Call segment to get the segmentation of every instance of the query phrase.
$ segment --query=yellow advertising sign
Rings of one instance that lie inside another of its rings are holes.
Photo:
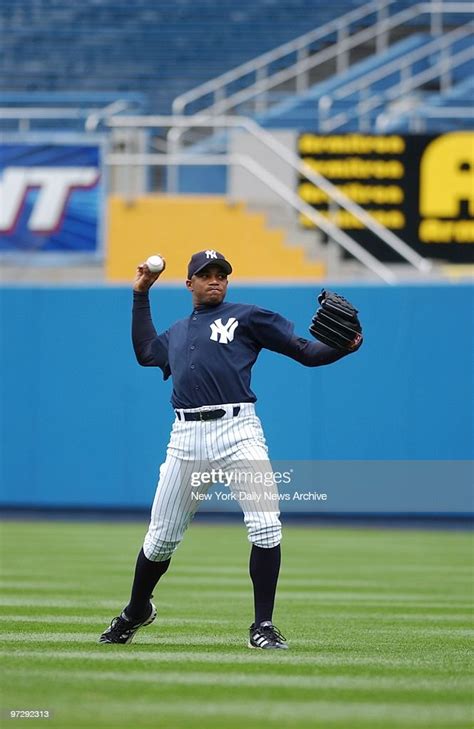
[[[474,241],[474,132],[460,131],[435,136],[421,135],[377,135],[353,134],[325,135],[305,133],[300,136],[298,146],[300,157],[309,168],[325,176],[347,196],[362,207],[381,223],[395,232],[422,255],[458,262],[472,260]],[[328,196],[302,176],[298,186],[298,193],[303,200],[331,219],[382,260],[397,260],[396,254],[389,250],[351,214],[328,200]],[[314,224],[303,215],[300,222],[307,228]]]

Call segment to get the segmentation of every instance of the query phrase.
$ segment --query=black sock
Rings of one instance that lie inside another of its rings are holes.
[[[251,551],[249,569],[254,591],[255,623],[257,625],[264,621],[271,621],[272,617],[277,583],[278,579],[281,559],[281,555],[280,544],[272,548],[263,548],[253,545]]]
[[[127,617],[135,621],[139,621],[148,617],[149,611],[149,604],[153,590],[160,578],[167,570],[171,560],[170,559],[160,562],[154,562],[146,558],[142,548],[137,559],[130,601],[125,610]]]

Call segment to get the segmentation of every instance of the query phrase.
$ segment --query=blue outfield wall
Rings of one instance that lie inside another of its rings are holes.
[[[148,507],[153,497],[159,465],[163,461],[173,415],[170,405],[171,381],[164,383],[159,370],[137,366],[130,341],[131,292],[124,288],[5,288],[0,289],[0,367],[1,503],[8,505],[111,507]],[[410,286],[337,286],[359,308],[366,341],[358,353],[328,367],[309,369],[277,354],[263,351],[254,369],[253,385],[259,399],[257,405],[273,459],[459,460],[472,458],[474,437],[472,412],[474,361],[472,343],[474,288],[468,285]],[[229,292],[229,300],[253,303],[280,312],[296,323],[296,332],[304,337],[315,306],[316,289],[309,287],[234,287]],[[161,330],[190,311],[189,293],[184,289],[163,287],[152,292],[152,306],[157,327]]]

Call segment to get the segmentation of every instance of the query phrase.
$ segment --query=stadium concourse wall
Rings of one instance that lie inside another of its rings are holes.
[[[147,509],[153,496],[159,465],[163,461],[173,416],[170,405],[171,381],[163,382],[160,370],[137,366],[130,341],[131,293],[129,287],[65,288],[6,286],[0,289],[1,502],[5,507]],[[366,340],[359,353],[326,368],[311,369],[265,350],[254,368],[253,384],[272,459],[298,461],[342,460],[373,461],[460,461],[472,458],[473,438],[472,402],[474,365],[472,352],[465,343],[472,328],[473,290],[472,285],[346,285],[338,288],[360,308]],[[295,323],[297,332],[304,337],[315,306],[315,286],[233,286],[228,298],[279,311]],[[189,294],[182,286],[162,286],[150,294],[154,316],[160,331],[190,311]],[[409,489],[427,488],[414,480]]]

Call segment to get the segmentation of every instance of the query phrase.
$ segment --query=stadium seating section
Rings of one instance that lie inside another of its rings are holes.
[[[308,0],[268,0],[264,3],[256,3],[252,0],[180,1],[137,0],[131,3],[124,0],[85,0],[79,3],[63,2],[59,0],[4,0],[1,5],[3,31],[1,56],[2,70],[2,90],[15,91],[98,91],[131,92],[139,90],[149,95],[150,105],[155,111],[169,112],[172,101],[177,95],[259,54],[312,29],[358,3],[338,0],[327,6]]]
[[[329,130],[341,132],[353,131],[359,128],[359,121],[355,106],[367,96],[377,95],[379,100],[364,121],[370,129],[374,128],[377,118],[389,102],[398,98],[395,94],[390,95],[390,89],[398,86],[406,71],[401,69],[401,64],[406,62],[411,55],[415,59],[409,65],[410,75],[415,76],[429,71],[442,56],[442,52],[438,50],[429,52],[436,42],[427,34],[414,34],[390,47],[386,52],[373,55],[351,67],[347,72],[336,75],[321,83],[317,84],[302,94],[288,98],[257,118],[262,125],[269,128],[288,128],[305,130],[319,126],[321,120],[318,113],[319,102],[325,98],[332,98],[331,117],[343,114],[347,119]],[[445,105],[451,103],[451,99],[458,101],[458,83],[463,97],[467,96],[472,89],[471,81],[474,71],[474,59],[472,55],[454,68],[451,73],[452,92],[443,97]],[[449,48],[452,56],[459,56],[473,44],[472,35],[461,30]],[[423,87],[416,89],[417,94],[424,94]],[[368,82],[373,75],[373,83]]]
[[[4,94],[3,103],[18,103],[7,92],[97,92],[119,94],[144,93],[150,110],[165,113],[170,111],[172,100],[181,93],[239,64],[319,26],[364,3],[366,0],[334,0],[330,3],[316,3],[312,0],[266,0],[262,3],[251,0],[178,0],[83,0],[79,3],[56,0],[4,0],[0,5],[0,92]],[[409,0],[394,0],[391,12],[412,5]]]

